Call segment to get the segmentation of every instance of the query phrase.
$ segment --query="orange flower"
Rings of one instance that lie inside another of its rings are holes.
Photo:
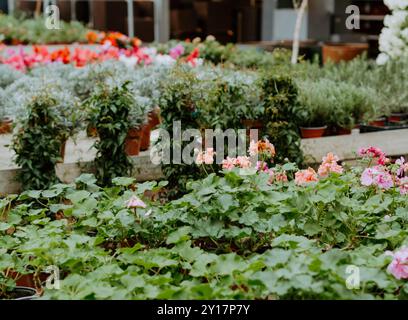
[[[98,42],[99,38],[99,37],[98,33],[97,33],[93,31],[89,31],[86,35],[87,40],[89,44],[94,44]]]

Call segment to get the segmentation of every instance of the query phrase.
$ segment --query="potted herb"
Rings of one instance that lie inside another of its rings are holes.
[[[327,128],[330,112],[330,103],[328,100],[328,96],[329,88],[323,80],[315,82],[309,81],[305,81],[300,84],[299,96],[299,100],[302,107],[305,108],[305,115],[302,120],[300,129],[302,137],[306,139],[311,138],[318,138],[323,136]]]

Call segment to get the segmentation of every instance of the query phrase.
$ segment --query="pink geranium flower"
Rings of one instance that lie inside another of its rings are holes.
[[[295,183],[298,185],[302,186],[306,185],[310,183],[319,181],[317,174],[314,169],[310,168],[306,169],[308,170],[302,170],[296,173],[295,176]]]
[[[398,184],[399,184],[400,192],[401,195],[408,195],[408,177],[404,177],[406,178],[399,179]]]
[[[197,154],[196,159],[195,161],[197,165],[201,165],[203,164],[210,165],[214,163],[214,157],[216,153],[215,153],[213,148],[206,148],[208,149],[204,152],[200,152],[197,148],[195,151]]]
[[[383,167],[379,166],[375,166],[375,167],[365,169],[361,177],[361,181],[362,185],[367,186],[377,186],[383,189],[387,190],[393,187],[394,186],[394,182],[391,174]]]
[[[146,204],[138,197],[134,195],[126,202],[126,206],[129,208],[146,208]]]
[[[406,162],[404,157],[399,158],[401,159],[396,160],[395,164],[399,165],[399,168],[397,172],[397,175],[400,176],[400,177],[405,175],[405,173],[408,173],[408,162]]]
[[[328,153],[326,157],[323,157],[323,161],[318,170],[318,172],[321,177],[325,177],[332,173],[342,174],[343,172],[343,167],[339,165],[338,164],[339,158],[335,155],[332,153]]]
[[[408,279],[408,249],[407,247],[403,247],[398,251],[394,253],[390,252],[385,253],[393,257],[393,260],[388,267],[387,270],[390,273],[397,279]]]
[[[386,165],[390,161],[386,156],[386,155],[381,149],[374,147],[369,147],[367,148],[361,148],[358,153],[361,157],[368,158],[376,159],[378,165]]]

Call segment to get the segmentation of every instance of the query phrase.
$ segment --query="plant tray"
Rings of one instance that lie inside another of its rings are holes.
[[[360,133],[366,133],[384,131],[395,130],[408,129],[408,124],[404,124],[400,125],[387,125],[383,127],[378,126],[362,125],[360,127]]]

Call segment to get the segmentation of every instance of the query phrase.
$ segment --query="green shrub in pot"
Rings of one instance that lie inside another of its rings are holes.
[[[330,96],[332,88],[332,84],[328,84],[326,80],[319,80],[314,82],[310,81],[305,81],[299,82],[299,103],[305,110],[300,121],[300,126],[307,128],[314,128],[327,126],[330,121],[330,114],[333,109],[333,97]]]
[[[12,143],[12,148],[16,154],[15,162],[21,167],[18,178],[22,185],[23,189],[37,189],[45,188],[58,181],[55,170],[55,165],[63,160],[66,139],[72,134],[75,122],[67,116],[75,117],[75,100],[55,86],[49,87],[44,86],[38,93],[31,93],[32,95],[24,107],[26,112],[17,118],[15,132]]]

